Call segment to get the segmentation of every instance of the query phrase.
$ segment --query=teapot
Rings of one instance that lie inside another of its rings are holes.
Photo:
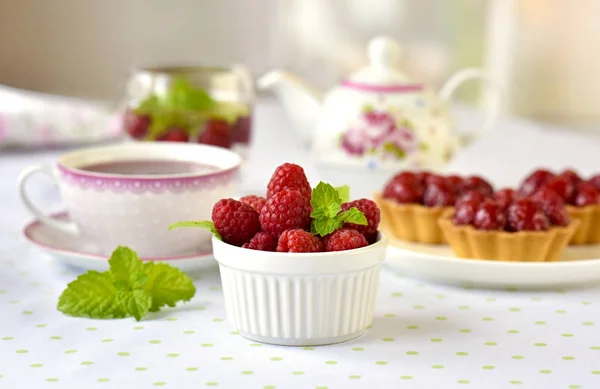
[[[308,85],[297,76],[282,70],[274,70],[261,77],[257,82],[259,89],[271,89],[281,101],[297,131],[308,146],[323,178],[332,183],[349,184],[367,196],[375,190],[380,190],[388,178],[396,172],[407,169],[440,172],[448,162],[467,142],[468,137],[456,128],[447,104],[462,82],[475,79],[481,80],[489,88],[493,89],[490,108],[483,123],[475,134],[484,133],[494,126],[498,118],[503,94],[498,84],[479,69],[465,69],[453,75],[437,93],[432,88],[413,81],[400,70],[401,47],[391,38],[379,35],[370,41],[368,47],[369,65],[346,79],[325,94]]]

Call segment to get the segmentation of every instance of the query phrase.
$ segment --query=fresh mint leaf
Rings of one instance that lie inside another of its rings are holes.
[[[211,108],[215,105],[215,101],[203,90],[193,86],[184,78],[175,78],[164,98],[164,103],[166,107],[170,108],[188,110],[207,110]]]
[[[192,227],[197,228],[202,228],[207,230],[213,234],[217,239],[222,240],[222,237],[216,229],[212,221],[181,221],[183,222],[178,222],[170,225],[168,228],[169,231],[176,228]]]
[[[178,269],[163,263],[147,262],[144,266],[145,274],[149,277],[144,289],[147,293],[152,296],[152,304],[149,311],[158,311],[162,306],[166,305],[172,308],[179,301],[189,301],[194,295],[196,290],[191,279],[183,272]]]
[[[361,225],[368,225],[368,221],[364,213],[359,210],[355,206],[346,211],[339,214],[342,226],[345,222],[350,223]]]
[[[138,321],[147,314],[152,304],[152,297],[144,289],[136,289],[134,290],[118,290],[116,299],[122,311],[129,315],[134,317]]]
[[[111,318],[120,318],[125,316],[125,312],[122,311],[117,300],[117,290],[113,284],[114,280],[109,272],[104,272],[90,271],[87,273],[79,276],[76,280],[71,282],[63,292],[59,298],[57,309],[66,314],[73,316],[87,317],[96,319]]]
[[[315,235],[325,236],[331,233],[340,228],[340,219],[336,217],[337,218],[315,219],[313,220],[311,226],[311,231]]]
[[[333,203],[341,204],[342,201],[338,193],[334,187],[324,182],[320,182],[312,191],[311,205],[312,205],[314,210],[315,209],[323,207],[327,208]]]
[[[343,186],[337,187],[335,189],[341,199],[342,203],[345,203],[350,201],[350,188],[347,184]]]
[[[120,246],[114,250],[109,260],[110,272],[112,275],[115,282],[115,286],[119,289],[126,289],[128,285],[130,289],[142,288],[147,278],[143,272],[143,264],[136,252],[127,247]]]

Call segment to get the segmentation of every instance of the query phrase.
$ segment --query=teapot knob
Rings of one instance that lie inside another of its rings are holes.
[[[383,70],[396,69],[399,67],[402,50],[399,44],[393,39],[387,36],[379,36],[372,39],[371,40],[368,45],[368,54],[371,67]]]

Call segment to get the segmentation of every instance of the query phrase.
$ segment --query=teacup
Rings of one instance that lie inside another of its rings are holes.
[[[140,256],[163,256],[188,254],[210,249],[210,233],[199,229],[180,229],[168,232],[168,225],[183,220],[201,220],[210,219],[213,204],[220,199],[235,195],[239,178],[240,156],[226,149],[204,145],[166,142],[140,143],[134,142],[79,150],[67,153],[60,157],[56,166],[34,166],[23,171],[18,182],[21,199],[26,207],[43,223],[53,229],[86,237],[105,253],[109,253],[120,245],[128,246],[137,251]],[[62,221],[51,218],[31,202],[25,188],[27,180],[37,172],[48,174],[56,180],[71,221]]]

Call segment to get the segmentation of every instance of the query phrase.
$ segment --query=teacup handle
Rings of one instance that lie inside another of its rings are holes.
[[[24,170],[21,174],[18,180],[18,189],[21,200],[25,206],[31,213],[37,217],[40,222],[52,228],[71,234],[76,235],[78,234],[78,230],[76,226],[73,222],[62,221],[51,218],[33,204],[26,191],[26,184],[31,176],[37,173],[43,173],[50,177],[57,183],[53,168],[49,166],[33,166]]]
[[[482,81],[485,87],[492,90],[489,109],[486,114],[483,124],[478,130],[474,131],[475,135],[486,133],[496,125],[500,115],[504,100],[504,92],[503,88],[500,84],[481,69],[475,68],[469,68],[461,71],[455,74],[444,84],[439,93],[440,99],[447,104],[456,90],[465,82],[471,80],[478,80]]]

